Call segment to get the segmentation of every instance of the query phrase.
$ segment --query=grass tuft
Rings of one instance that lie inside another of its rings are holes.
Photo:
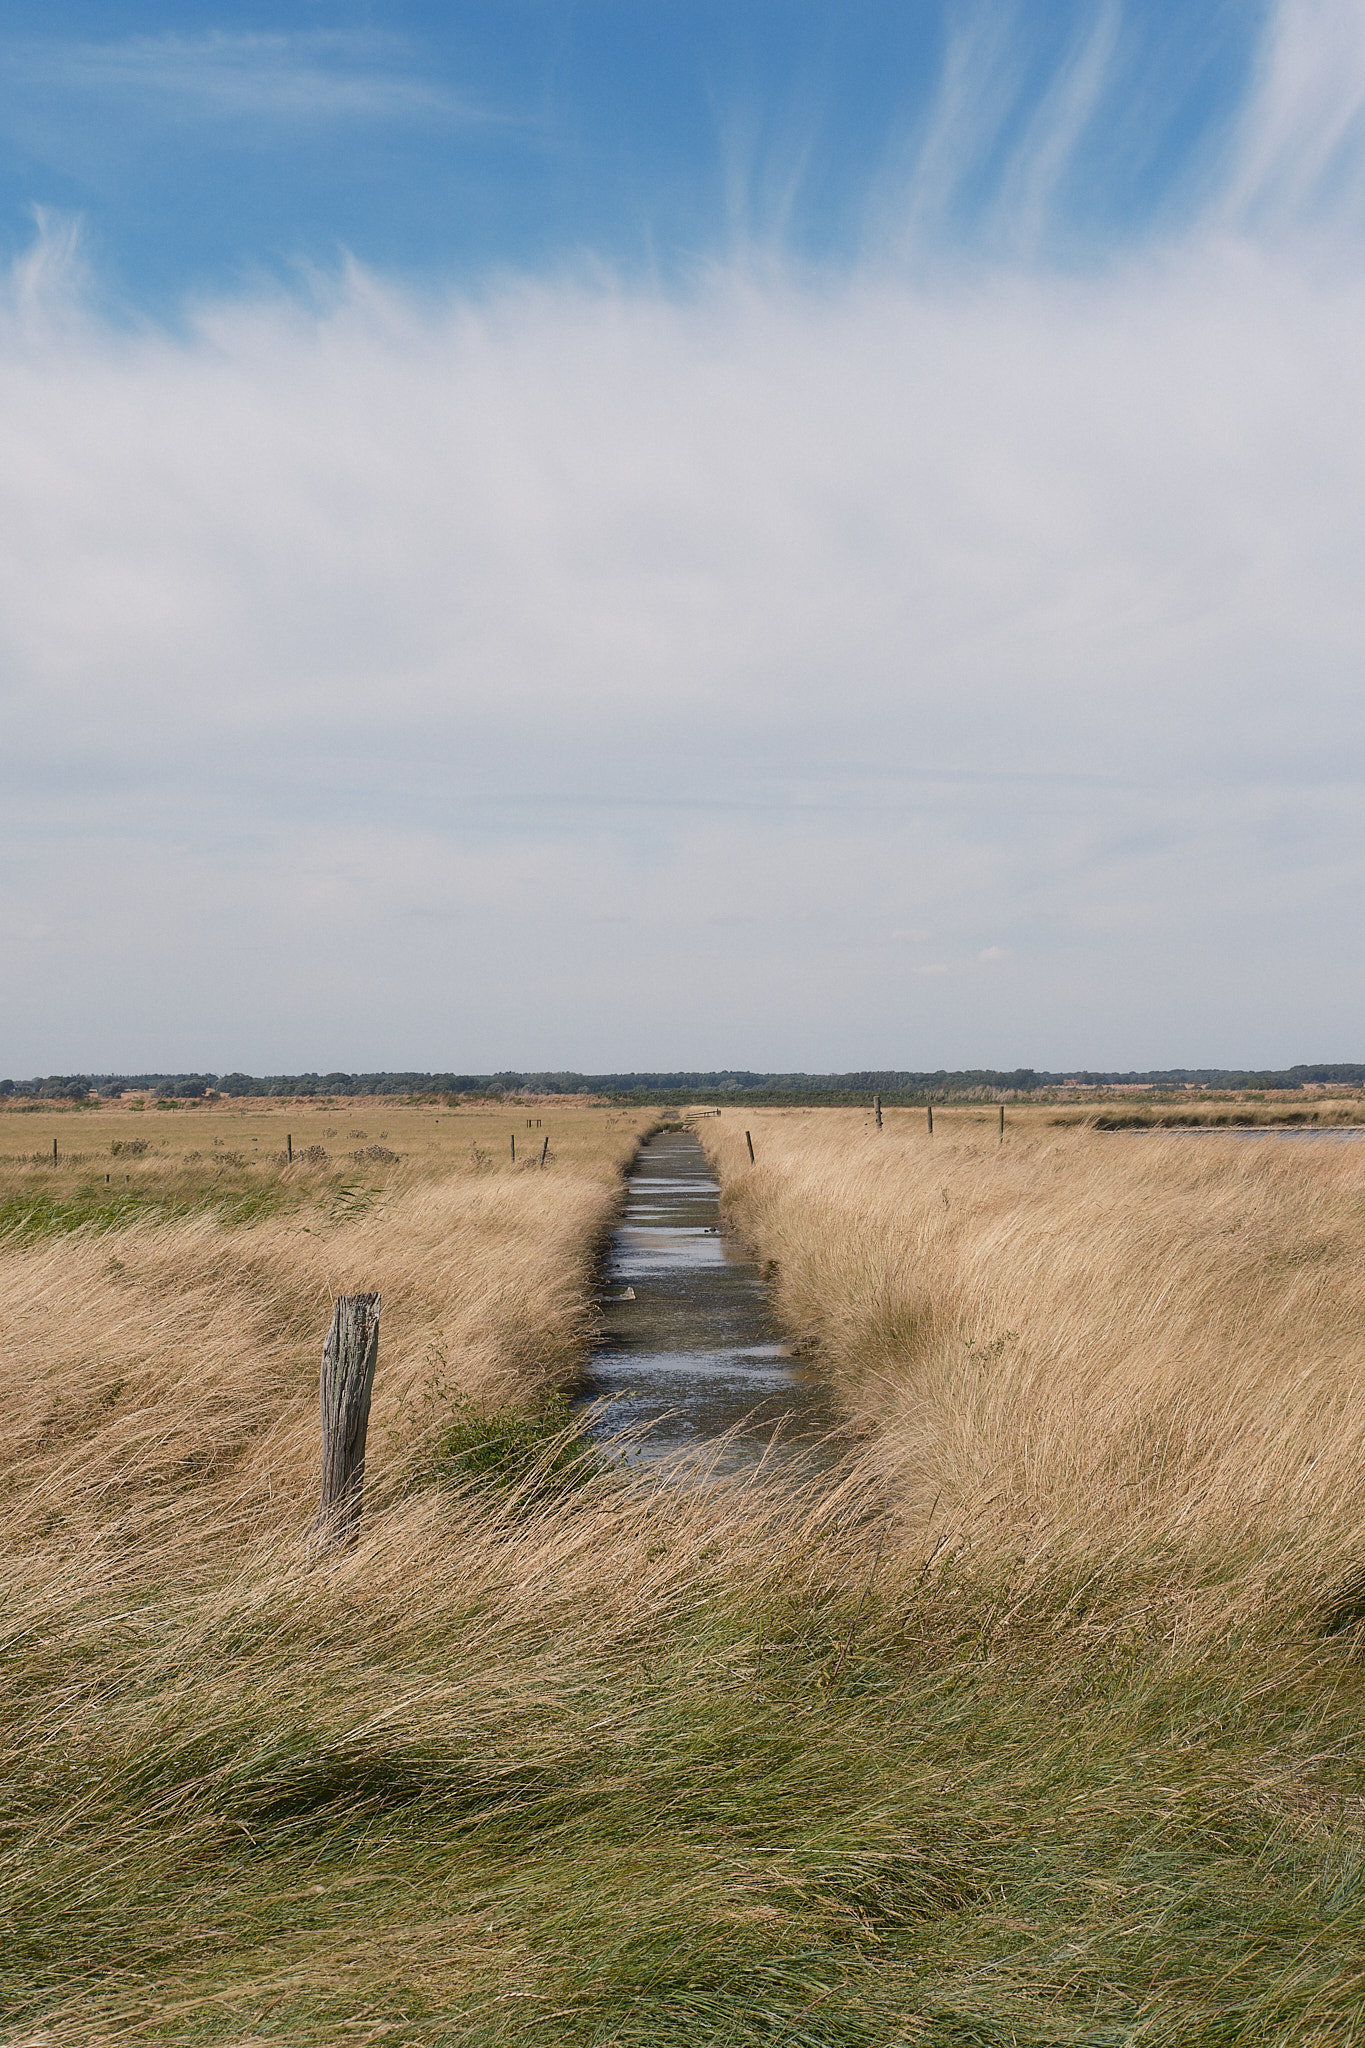
[[[482,1411],[458,1404],[454,1417],[438,1431],[431,1446],[431,1472],[437,1480],[486,1484],[531,1500],[580,1487],[599,1477],[604,1469],[602,1453],[581,1422],[573,1417],[566,1397],[552,1395],[542,1408],[530,1413],[511,1408]]]

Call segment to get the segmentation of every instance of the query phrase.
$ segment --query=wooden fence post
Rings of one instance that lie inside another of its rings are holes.
[[[286,1143],[287,1161],[292,1164],[292,1134],[287,1134]]]
[[[331,1542],[345,1544],[354,1541],[362,1511],[365,1446],[378,1344],[381,1297],[376,1291],[338,1297],[323,1353],[320,1390],[322,1437],[322,1477],[319,1524]]]
[[[751,1134],[746,1129],[745,1136],[750,1162],[754,1163],[755,1157]]]
[[[516,1157],[516,1145],[515,1132],[511,1136],[511,1163],[515,1165]]]
[[[1003,1142],[1005,1127],[1005,1109],[1003,1103],[999,1107],[999,1135],[998,1142]]]
[[[52,1157],[54,1165],[58,1163],[58,1141],[54,1138],[52,1142]]]
[[[932,1137],[933,1133],[933,1108],[932,1104],[927,1104],[927,1117],[928,1135]]]
[[[883,1126],[881,1099],[879,1095],[874,1096],[874,1107],[876,1128],[880,1130]]]
[[[540,1160],[540,1167],[543,1169],[545,1165],[548,1151],[548,1132],[544,1138]]]

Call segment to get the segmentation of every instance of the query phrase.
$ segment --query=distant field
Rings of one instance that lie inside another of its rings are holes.
[[[612,1171],[634,1132],[648,1123],[653,1113],[567,1103],[458,1107],[410,1105],[391,1097],[345,1099],[328,1106],[218,1099],[166,1107],[136,1102],[75,1109],[45,1105],[0,1106],[0,1234],[41,1235],[82,1226],[120,1227],[140,1216],[156,1221],[208,1210],[227,1222],[249,1222],[318,1205],[372,1197],[380,1189],[448,1176],[538,1170],[543,1150],[550,1170]]]
[[[850,1422],[845,1467],[804,1491],[774,1473],[687,1489],[601,1462],[574,1439],[561,1403],[592,1335],[595,1256],[620,1203],[619,1170],[652,1113],[521,1104],[451,1110],[383,1102],[0,1114],[0,1335],[9,1372],[0,1502],[5,1658],[0,1667],[0,2036],[6,2043],[405,2044],[478,2048],[880,2048],[880,2044],[1354,2043],[1365,2012],[1365,1142],[1100,1133],[1056,1106],[1009,1111],[1003,1146],[994,1109],[892,1110],[731,1111],[696,1122],[721,1167],[728,1210],[765,1260],[786,1324],[839,1391]],[[385,1292],[364,1524],[354,1551],[315,1551],[317,1356],[334,1292],[365,1284]]]
[[[54,1137],[62,1167],[109,1170],[111,1145],[145,1144],[152,1159],[171,1166],[212,1162],[215,1151],[234,1153],[250,1166],[281,1163],[288,1135],[298,1155],[315,1146],[327,1154],[325,1164],[343,1173],[374,1145],[385,1145],[417,1169],[442,1172],[510,1162],[510,1138],[517,1137],[518,1164],[526,1164],[548,1135],[552,1151],[574,1165],[613,1160],[617,1133],[638,1128],[654,1112],[580,1104],[570,1097],[548,1102],[448,1106],[406,1103],[397,1097],[344,1098],[328,1104],[217,1098],[188,1102],[125,1101],[72,1108],[64,1104],[0,1103],[0,1164],[48,1163]],[[125,1155],[118,1164],[121,1173],[137,1162]]]

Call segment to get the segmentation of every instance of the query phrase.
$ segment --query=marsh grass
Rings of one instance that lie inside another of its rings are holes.
[[[1276,1605],[1306,1611],[1365,1561],[1365,1155],[1354,1141],[1114,1135],[1018,1120],[1003,1147],[987,1125],[941,1119],[934,1140],[906,1118],[871,1136],[854,1117],[833,1111],[819,1121],[764,1114],[759,1166],[748,1167],[741,1134],[712,1125],[706,1142],[719,1147],[731,1213],[765,1258],[787,1326],[818,1356],[875,1438],[875,1456],[913,1522],[934,1527],[955,1559],[1009,1559],[1031,1582],[1089,1580],[1115,1598],[1128,1583],[1170,1586],[1172,1599],[1252,1615]]]
[[[604,1120],[577,1167],[543,1175],[403,1163],[350,1197],[321,1173],[300,1206],[236,1227],[212,1210],[0,1244],[0,1311],[12,1405],[1,1491],[0,2038],[9,2043],[411,2044],[511,2048],[871,2048],[873,2044],[1352,2043],[1365,1998],[1365,1765],[1354,1609],[1326,1633],[1311,1572],[1265,1562],[1274,1516],[1225,1510],[1238,1474],[1278,1470],[1346,1413],[1318,1398],[1352,1313],[1322,1314],[1326,1352],[1295,1288],[1354,1267],[1286,1252],[1355,1229],[1346,1184],[1297,1195],[1271,1164],[1242,1181],[1203,1156],[1166,1174],[1129,1144],[1130,1209],[1087,1148],[1124,1141],[1057,1133],[1006,1167],[966,1124],[926,1171],[892,1146],[845,1159],[857,1124],[757,1129],[760,1167],[726,1164],[731,1206],[775,1266],[781,1302],[862,1418],[866,1449],[817,1481],[705,1465],[667,1481],[586,1445],[560,1403],[590,1330],[595,1251],[620,1202],[610,1170],[634,1134]],[[386,1295],[363,1523],[354,1548],[326,1555],[313,1542],[317,1351],[333,1289],[378,1282]],[[1249,1386],[1241,1353],[1216,1369],[1217,1299],[1178,1245],[1197,1214],[1240,1220],[1242,1329],[1265,1333]],[[1219,1390],[1185,1404],[1206,1433],[1172,1438],[1180,1332]],[[1290,1424],[1211,1466],[1208,1440],[1239,1444],[1293,1361]],[[1084,1457],[1083,1396],[1108,1420],[1154,1415],[1167,1449],[1133,1432]],[[1290,1551],[1352,1507],[1303,1485]],[[1155,1274],[1165,1291],[1136,1334],[1128,1323]],[[1219,1480],[1222,1520],[1197,1492],[1196,1473]],[[1122,1405],[1149,1357],[1152,1389]]]
[[[1140,1644],[1110,1626],[1084,1640],[1054,1626],[983,1640],[981,1603],[896,1562],[862,1606],[853,1652],[839,1665],[868,1565],[868,1519],[858,1486],[821,1498],[726,1481],[679,1491],[609,1472],[568,1498],[494,1501],[483,1487],[393,1495],[369,1516],[356,1551],[322,1567],[300,1538],[229,1516],[207,1546],[167,1527],[134,1561],[119,1538],[67,1560],[62,1580],[10,1596],[5,1726],[7,1947],[2,1984],[10,2021],[56,2041],[725,2042],[1350,2040],[1361,1992],[1360,1746],[1339,1653],[1248,1641]]]

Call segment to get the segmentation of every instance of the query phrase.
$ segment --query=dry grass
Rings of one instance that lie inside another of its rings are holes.
[[[752,1711],[753,1641],[725,1610],[737,1551],[746,1557],[752,1596],[770,1604],[768,1665],[790,1653],[793,1613],[825,1607],[848,1570],[848,1532],[860,1519],[846,1496],[804,1509],[757,1487],[670,1494],[604,1475],[572,1502],[429,1486],[374,1502],[354,1550],[322,1560],[297,1525],[272,1533],[223,1501],[216,1523],[201,1492],[176,1515],[164,1500],[131,1544],[108,1529],[7,1588],[8,1695],[0,1767],[7,1788],[8,1840],[0,1878],[11,1941],[0,1984],[7,2011],[34,2017],[47,2043],[364,2038],[499,2040],[589,2037],[600,1971],[638,1978],[640,1949],[673,1942],[681,1919],[714,1949],[743,1936],[765,1893],[790,1885],[825,1840],[831,1817],[819,1812],[777,1858],[749,1843],[753,1820],[728,1847],[714,1842],[714,1791],[736,1801],[764,1746]],[[710,1783],[688,1785],[688,1764],[710,1769]],[[667,1739],[648,1741],[664,1700]],[[834,1623],[826,1619],[816,1652],[827,1657]]]
[[[880,1133],[858,1112],[750,1115],[759,1164],[751,1169],[735,1117],[700,1126],[723,1164],[732,1214],[774,1269],[782,1315],[838,1380],[851,1413],[874,1431],[877,1456],[914,1526],[935,1520],[953,1550],[1105,1568],[1123,1558],[1252,1610],[1268,1598],[1309,1603],[1365,1559],[1365,1142],[1108,1135],[1015,1113],[1003,1145],[988,1114],[939,1114],[930,1140],[922,1113],[891,1113]]]
[[[259,1197],[244,1222],[212,1161],[133,1156],[149,1201],[125,1216],[83,1212],[82,1162],[58,1165],[56,1208],[0,1243],[0,1326],[11,1389],[0,1496],[4,1567],[0,2014],[44,2042],[510,2038],[506,2001],[540,2039],[592,2022],[601,1959],[617,1947],[613,1999],[640,1970],[637,1946],[673,1942],[680,1913],[710,1947],[717,1983],[745,1958],[770,1854],[686,1842],[632,1843],[641,1813],[690,1796],[682,1763],[710,1754],[713,1789],[740,1763],[735,1720],[751,1718],[752,1629],[731,1609],[736,1557],[767,1616],[766,1662],[828,1660],[865,1517],[849,1486],[816,1504],[754,1486],[667,1489],[571,1459],[542,1431],[539,1462],[471,1479],[459,1418],[534,1412],[572,1379],[591,1331],[596,1254],[621,1199],[617,1170],[647,1119],[585,1109],[558,1120],[553,1171],[491,1164],[472,1118],[450,1119],[441,1161],[403,1159],[363,1178],[273,1159],[228,1169]],[[384,1307],[361,1541],[340,1558],[315,1546],[318,1351],[335,1291],[379,1285]],[[30,1202],[36,1168],[18,1158],[5,1192]],[[810,1973],[796,1968],[779,2001],[808,1998]],[[645,1873],[645,1892],[622,1878],[621,1856]]]
[[[211,1521],[223,1502],[285,1528],[299,1517],[314,1482],[318,1351],[335,1293],[377,1285],[384,1295],[382,1354],[371,1425],[371,1471],[403,1470],[418,1439],[457,1401],[481,1408],[530,1407],[574,1377],[589,1330],[595,1256],[620,1198],[616,1168],[632,1152],[641,1121],[581,1109],[564,1115],[552,1171],[489,1164],[472,1149],[486,1121],[458,1115],[442,1118],[440,1172],[426,1154],[340,1175],[316,1164],[213,1166],[211,1113],[198,1111],[210,1149],[198,1162],[154,1153],[130,1161],[141,1202],[108,1216],[101,1181],[75,1162],[56,1171],[12,1162],[0,1185],[14,1222],[0,1245],[0,1335],[10,1379],[6,1456],[0,1479],[9,1514],[48,1530],[88,1531],[128,1516],[131,1541],[148,1506],[194,1486],[198,1512]],[[399,1111],[383,1127],[414,1148],[416,1115]],[[126,1130],[133,1118],[120,1111],[88,1113],[81,1123]]]
[[[158,1102],[146,1097],[130,1097],[76,1108],[56,1104],[0,1103],[0,1175],[11,1178],[30,1166],[51,1175],[53,1141],[59,1150],[54,1185],[63,1189],[108,1172],[114,1185],[150,1172],[260,1170],[284,1166],[287,1139],[292,1139],[297,1171],[326,1164],[341,1174],[377,1164],[368,1155],[376,1144],[399,1156],[412,1175],[497,1170],[511,1163],[511,1139],[516,1137],[518,1166],[534,1166],[546,1138],[553,1159],[584,1169],[613,1170],[632,1134],[648,1121],[639,1112],[562,1098],[460,1103],[398,1097],[208,1099]]]
[[[163,1113],[209,1141],[134,1161],[142,1203],[102,1209],[103,1165],[48,1168],[8,1166],[0,1302],[13,1419],[0,1472],[4,1602],[0,1639],[0,2041],[67,2048],[150,2042],[329,2048],[352,2040],[456,2048],[859,2048],[1358,2043],[1365,1990],[1365,1770],[1358,1661],[1311,1620],[1312,1550],[1356,1540],[1351,1344],[1363,1192],[1354,1150],[1250,1151],[1227,1141],[1106,1138],[1015,1121],[1002,1154],[985,1119],[941,1118],[931,1154],[915,1118],[751,1116],[760,1164],[749,1170],[738,1118],[714,1119],[734,1211],[779,1270],[779,1298],[869,1427],[866,1460],[812,1492],[760,1476],[688,1487],[579,1460],[534,1414],[570,1378],[590,1324],[591,1271],[633,1120],[585,1108],[556,1133],[554,1171],[513,1171],[459,1119],[397,1127],[399,1161],[362,1173],[329,1161],[212,1166],[212,1111]],[[386,1296],[364,1524],[352,1551],[314,1547],[317,1357],[333,1290],[363,1283]],[[525,1431],[480,1439],[460,1419],[516,1407]],[[312,1138],[296,1110],[257,1110],[272,1132]]]

